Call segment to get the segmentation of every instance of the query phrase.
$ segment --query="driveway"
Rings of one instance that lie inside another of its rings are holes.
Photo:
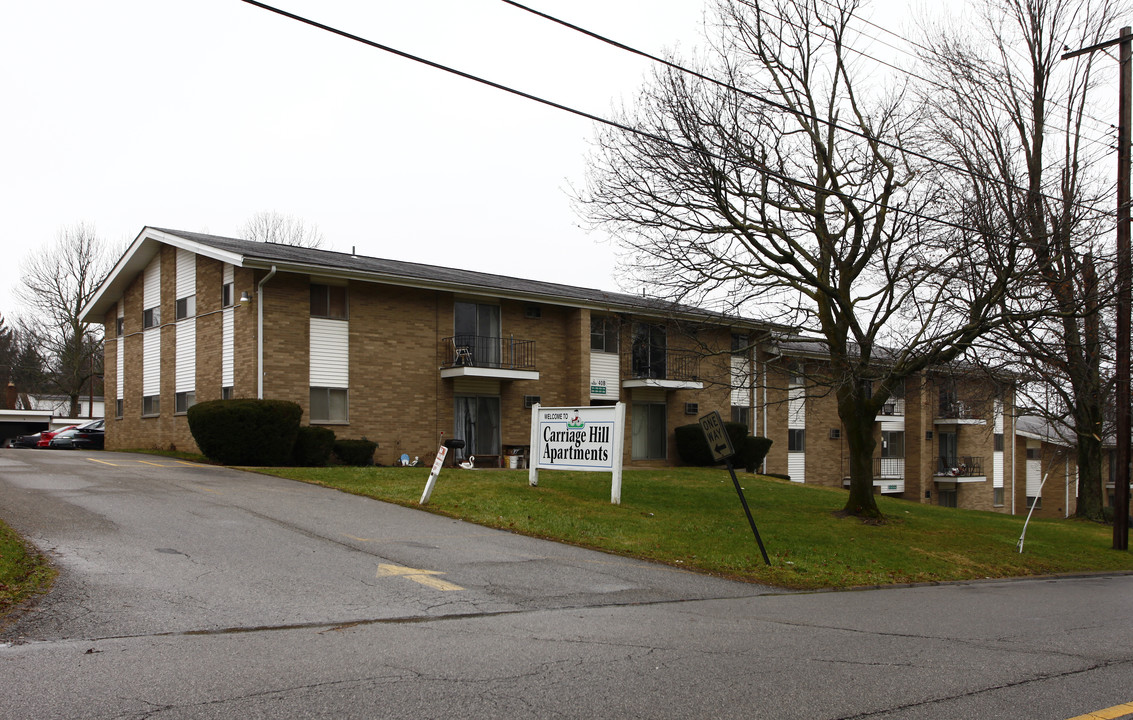
[[[5,631],[0,651],[0,719],[33,718],[484,717],[651,718],[1068,718],[1133,700],[1133,625],[1127,621],[1133,582],[1129,576],[977,583],[871,591],[792,595],[500,532],[313,486],[247,473],[129,454],[0,450],[0,516],[54,557],[62,572],[54,592]]]

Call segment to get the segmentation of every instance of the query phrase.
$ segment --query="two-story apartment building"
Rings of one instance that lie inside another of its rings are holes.
[[[756,366],[747,346],[770,331],[767,325],[672,305],[649,298],[449,268],[147,227],[135,239],[83,312],[85,321],[104,323],[108,448],[171,447],[195,449],[185,413],[193,403],[219,398],[256,397],[291,400],[302,405],[305,423],[327,425],[340,437],[365,437],[379,443],[376,461],[389,464],[403,454],[429,457],[444,440],[463,440],[463,455],[492,466],[528,444],[531,404],[570,406],[626,402],[626,464],[674,464],[673,429],[711,410],[758,424]]]

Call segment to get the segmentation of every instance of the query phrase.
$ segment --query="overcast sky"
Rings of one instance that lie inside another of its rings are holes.
[[[571,206],[568,187],[582,183],[591,122],[326,33],[236,0],[38,0],[5,3],[0,30],[0,86],[5,110],[0,114],[0,237],[6,258],[0,265],[0,313],[12,313],[23,254],[49,248],[63,226],[86,221],[119,252],[146,225],[232,236],[257,211],[279,211],[318,225],[333,249],[615,290],[615,249],[601,232],[587,232]],[[632,103],[649,63],[495,0],[412,0],[406,3],[353,0],[278,0],[277,6],[346,31],[594,114],[607,115],[620,102]],[[697,46],[704,5],[700,0],[530,0],[537,8],[651,53]],[[874,20],[896,29],[904,13],[887,10]]]

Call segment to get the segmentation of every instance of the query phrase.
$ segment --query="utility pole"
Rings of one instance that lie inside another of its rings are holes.
[[[1094,52],[1120,43],[1120,57],[1117,198],[1117,268],[1115,401],[1116,407],[1116,457],[1113,550],[1128,550],[1131,429],[1130,380],[1130,312],[1133,305],[1133,287],[1130,233],[1130,176],[1131,106],[1133,90],[1133,29],[1128,26],[1122,28],[1118,38],[1062,55],[1063,60]]]

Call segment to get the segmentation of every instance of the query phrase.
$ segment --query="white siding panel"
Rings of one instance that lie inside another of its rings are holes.
[[[116,366],[115,370],[116,374],[116,399],[120,400],[124,398],[124,370],[125,358],[124,353],[125,349],[123,336],[120,335],[116,337]],[[117,317],[124,318],[124,301],[119,301],[117,305]]]
[[[886,419],[880,422],[880,430],[888,432],[897,432],[905,430],[904,416],[886,416]]]
[[[805,482],[805,453],[801,452],[788,452],[788,474],[792,482],[797,482],[801,483]]]
[[[176,345],[175,392],[190,392],[195,391],[195,381],[196,369],[195,365],[196,349],[196,318],[190,318],[176,323]]]
[[[189,251],[178,248],[176,252],[176,298],[180,299],[196,294],[196,255]]]
[[[345,388],[349,387],[349,322],[324,318],[310,318],[310,386],[315,387],[332,387]]]
[[[1026,497],[1039,497],[1042,477],[1041,459],[1026,459]],[[1042,448],[1039,441],[1027,439],[1027,449]]]
[[[993,488],[1000,488],[1004,487],[1004,451],[993,451]]]
[[[155,328],[143,332],[143,365],[142,392],[143,396],[158,395],[160,391],[160,364],[161,360],[160,345],[160,330]]]
[[[1000,434],[1004,434],[1004,421],[1003,404],[1001,400],[995,399],[993,406],[993,411],[994,433]]]
[[[143,309],[147,309],[155,307],[159,305],[160,297],[161,266],[159,253],[146,267],[143,274]]]
[[[746,357],[732,356],[731,361],[732,389],[730,405],[747,407],[753,404],[751,393],[752,380],[751,379],[750,364]]]
[[[591,399],[598,399],[619,400],[620,372],[619,357],[618,353],[598,352],[591,352],[590,357]],[[593,387],[604,383],[605,393],[594,393]]]
[[[788,429],[803,429],[806,427],[805,418],[805,395],[806,391],[805,387],[797,386],[789,387],[788,394]]]
[[[222,311],[221,373],[221,387],[232,387],[234,383],[234,308],[227,308]]]

